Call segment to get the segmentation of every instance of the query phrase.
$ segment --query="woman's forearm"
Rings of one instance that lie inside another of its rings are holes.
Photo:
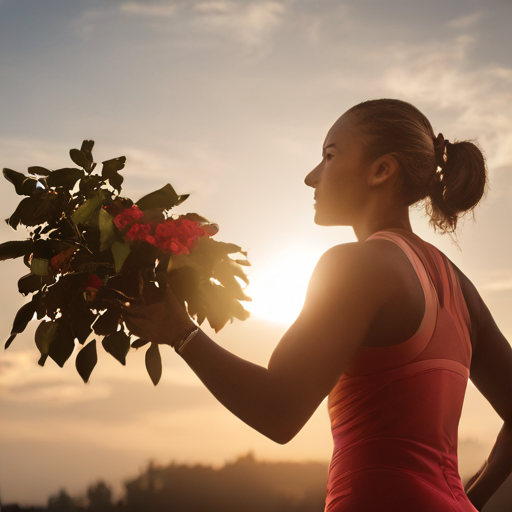
[[[200,330],[194,338],[185,348],[182,353],[182,357],[212,394],[229,410],[248,425],[274,441],[283,444],[289,441],[300,427],[296,428],[291,427],[295,424],[293,417],[294,411],[292,395],[288,391],[285,384],[275,375],[271,373],[268,369],[245,360],[224,349],[208,337],[203,331]]]
[[[509,476],[512,472],[512,428],[504,423],[496,442],[487,460],[474,477],[472,477],[466,486],[466,493],[471,502],[478,510],[482,510],[484,506]]]

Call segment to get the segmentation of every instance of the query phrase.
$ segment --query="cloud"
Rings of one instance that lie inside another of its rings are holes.
[[[196,25],[200,30],[209,31],[219,36],[224,37],[250,45],[258,45],[264,42],[267,35],[279,25],[285,9],[283,4],[273,1],[241,3],[222,1],[208,1],[195,4],[194,9],[197,14]]]
[[[175,4],[149,4],[137,2],[128,2],[120,5],[119,10],[123,13],[131,15],[147,17],[166,18],[173,17],[176,13],[178,6]]]
[[[234,2],[233,1],[200,1],[165,3],[125,2],[118,5],[85,10],[73,24],[74,31],[87,40],[102,26],[123,23],[130,21],[135,22],[140,26],[148,28],[154,33],[184,38],[190,45],[195,46],[204,38],[240,44],[244,47],[259,47],[266,43],[270,35],[281,23],[285,9],[282,3],[273,1]]]
[[[491,169],[507,166],[512,162],[512,103],[509,98],[512,87],[512,69],[492,63],[482,67],[471,65],[471,53],[476,42],[472,37],[460,36],[451,44],[437,43],[427,46],[397,47],[390,49],[394,54],[394,60],[385,72],[383,82],[387,89],[396,96],[405,97],[410,101],[430,105],[445,117],[449,113],[448,126],[437,127],[437,131],[442,131],[448,139],[459,138],[470,138],[477,137],[484,149]]]
[[[456,29],[463,29],[468,28],[473,26],[480,20],[482,16],[482,12],[476,12],[472,14],[464,15],[460,16],[448,22],[448,27]]]

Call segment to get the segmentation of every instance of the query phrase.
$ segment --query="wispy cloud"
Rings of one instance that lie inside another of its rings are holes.
[[[266,42],[270,34],[281,24],[285,8],[282,3],[275,1],[234,2],[230,1],[194,1],[168,3],[124,2],[119,5],[86,10],[81,14],[80,19],[74,21],[74,27],[83,38],[90,38],[103,24],[130,20],[146,24],[153,30],[167,35],[175,33],[192,37],[192,41],[198,38],[208,37],[252,47],[259,47]]]
[[[448,22],[448,27],[456,29],[462,29],[469,28],[475,25],[482,17],[482,12],[476,12],[474,13],[460,16]]]
[[[241,3],[222,1],[206,1],[195,4],[194,9],[198,16],[195,21],[198,28],[241,42],[251,45],[260,45],[264,40],[265,36],[279,25],[285,9],[283,4],[273,1]]]
[[[425,103],[441,111],[453,113],[447,126],[436,128],[450,138],[478,137],[486,152],[490,169],[511,165],[512,158],[512,69],[492,63],[483,67],[470,66],[470,56],[475,40],[464,35],[455,40],[452,46],[433,44],[428,47],[423,46],[401,47],[394,50],[395,56],[394,63],[385,71],[384,84],[392,94],[407,98],[413,102]]]
[[[131,15],[146,17],[166,18],[173,17],[176,13],[179,6],[175,4],[151,4],[136,2],[128,2],[120,5],[119,10],[123,13]]]

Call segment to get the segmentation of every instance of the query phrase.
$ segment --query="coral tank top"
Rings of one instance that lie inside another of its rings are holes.
[[[434,512],[473,512],[477,510],[466,497],[459,474],[457,456],[458,426],[468,379],[472,352],[470,337],[471,324],[469,314],[456,273],[446,256],[433,246],[412,233],[396,227],[374,233],[366,240],[383,239],[395,243],[403,250],[415,271],[425,295],[425,312],[417,332],[407,341],[388,347],[360,347],[327,399],[334,445],[329,472],[325,512]]]

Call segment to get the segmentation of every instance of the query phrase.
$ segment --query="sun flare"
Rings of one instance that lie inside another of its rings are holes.
[[[323,252],[323,248],[307,248],[297,245],[291,246],[289,245],[264,263],[257,273],[250,276],[251,281],[246,293],[252,297],[253,301],[245,305],[252,315],[259,317],[267,321],[283,324],[291,324],[296,319],[302,308],[306,293],[309,280],[316,264]]]

